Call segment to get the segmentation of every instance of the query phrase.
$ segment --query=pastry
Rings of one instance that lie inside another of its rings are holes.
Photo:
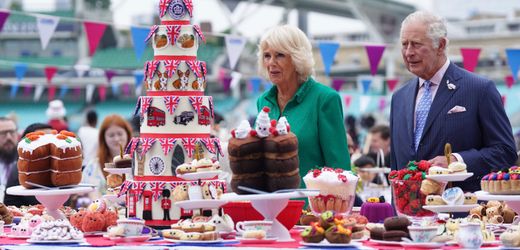
[[[324,239],[325,235],[325,230],[317,223],[313,223],[310,227],[306,228],[301,234],[302,240],[305,242],[314,243],[318,243],[322,241]]]
[[[467,167],[465,163],[459,162],[452,162],[452,163],[448,165],[448,169],[449,169],[451,173],[455,174],[462,173],[467,173]]]
[[[184,231],[177,229],[169,229],[165,230],[162,230],[162,236],[165,238],[177,240],[180,240],[182,236],[184,233]]]
[[[441,183],[438,182],[430,179],[426,179],[422,181],[420,189],[421,192],[426,195],[435,194],[440,194],[442,190],[442,186]]]
[[[402,241],[402,238],[405,237],[409,238],[409,234],[407,232],[398,230],[390,230],[383,233],[383,240],[388,241]]]
[[[442,198],[440,195],[428,195],[426,198],[426,205],[446,205],[446,203]]]
[[[384,240],[383,238],[383,234],[387,231],[382,227],[377,227],[369,230],[370,234],[370,238],[374,240]]]
[[[454,205],[463,205],[465,200],[464,193],[461,188],[457,187],[453,187],[445,190],[442,195],[442,199],[446,202],[446,204],[453,206]]]
[[[302,210],[302,214],[299,221],[301,225],[311,225],[312,222],[319,222],[320,219],[309,211],[304,210],[303,212]]]
[[[500,240],[505,247],[520,247],[520,230],[517,228],[519,227],[511,227],[511,228],[502,233],[499,238],[500,238]]]
[[[384,226],[387,232],[388,231],[397,230],[408,231],[408,226],[412,224],[411,223],[409,219],[403,216],[396,216],[394,217],[390,217],[384,220]]]
[[[333,211],[325,211],[327,212],[323,212],[320,217],[320,225],[326,230],[331,227],[335,225],[335,212]]]
[[[464,203],[462,204],[466,205],[473,204],[477,204],[478,201],[476,195],[473,193],[468,192],[464,194]]]
[[[81,225],[81,230],[84,232],[90,232],[101,231],[104,229],[105,225],[105,219],[103,215],[103,214],[95,212],[87,212],[84,216],[83,221]]]
[[[446,168],[435,166],[429,168],[428,173],[430,175],[438,175],[449,174],[450,172],[450,170]]]
[[[346,244],[350,242],[351,240],[351,235],[352,233],[350,229],[346,228],[345,228],[341,225],[336,225],[331,227],[325,231],[325,237],[329,243],[337,243]]]

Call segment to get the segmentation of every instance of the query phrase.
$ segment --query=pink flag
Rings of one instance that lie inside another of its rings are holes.
[[[50,84],[54,76],[57,71],[57,67],[52,66],[48,66],[44,68],[45,74],[47,81],[48,84]]]
[[[345,95],[344,98],[344,100],[346,108],[349,108],[350,104],[351,104],[352,96],[350,95]]]
[[[116,74],[116,72],[112,70],[105,70],[105,75],[107,79],[108,83],[110,83],[112,79]]]
[[[106,85],[102,85],[104,84],[98,86],[99,96],[101,101],[105,101],[106,99]]]
[[[222,80],[222,81],[224,92],[228,93],[230,91],[230,87],[232,79],[233,78],[229,76],[225,76]]]
[[[3,10],[1,11],[0,12],[0,32],[1,32],[6,21],[10,14],[9,12]]]
[[[463,64],[465,69],[473,73],[478,63],[478,60],[481,49],[479,48],[461,48],[461,52],[463,59]]]
[[[77,87],[75,88],[74,89],[73,94],[75,99],[78,100],[79,97],[80,99],[81,93],[81,87]]]
[[[514,83],[514,79],[512,75],[507,75],[504,79],[505,83],[508,88],[511,88]]]
[[[100,41],[103,35],[106,28],[106,24],[85,21],[84,23],[84,27],[86,31],[89,44],[89,56],[92,56],[95,52]]]
[[[399,80],[400,79],[394,78],[390,79],[387,79],[387,84],[390,91],[393,92],[395,88],[396,87]]]
[[[26,85],[24,88],[24,96],[28,96],[30,95],[32,90],[32,86],[30,85]]]
[[[382,112],[383,112],[386,106],[386,99],[385,97],[381,97],[379,101],[379,111]]]
[[[504,107],[505,106],[506,100],[506,96],[504,95],[500,96],[502,97],[502,101]]]
[[[376,75],[377,73],[378,65],[382,57],[383,53],[385,49],[385,45],[366,45],[365,47],[368,57],[370,65],[370,70],[372,75]]]
[[[55,97],[56,87],[55,85],[50,85],[48,88],[48,100],[50,101],[54,100]]]
[[[333,78],[332,81],[332,87],[337,91],[339,91],[341,88],[344,82],[344,79],[337,78]]]
[[[122,91],[123,95],[127,96],[130,95],[130,87],[128,83],[124,83],[122,86]]]

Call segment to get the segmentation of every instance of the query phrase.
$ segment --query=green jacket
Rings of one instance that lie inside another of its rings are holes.
[[[271,109],[269,113],[270,119],[274,119],[278,120],[281,116],[285,116],[289,122],[291,131],[297,135],[299,147],[299,165],[301,177],[305,176],[310,169],[325,166],[350,170],[350,158],[348,150],[346,135],[343,118],[342,102],[340,97],[336,91],[315,81],[311,76],[307,81],[302,84],[293,97],[287,104],[282,114],[280,114],[280,109],[277,102],[277,87],[273,86],[270,90],[264,93],[257,101],[257,110],[260,111],[265,105]]]

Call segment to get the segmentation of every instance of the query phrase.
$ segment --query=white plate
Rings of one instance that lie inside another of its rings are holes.
[[[85,241],[84,239],[72,240],[36,240],[28,239],[27,242],[33,244],[76,244],[85,243]]]
[[[362,246],[358,243],[330,243],[326,240],[324,240],[318,243],[311,243],[300,241],[300,245],[308,247],[312,247],[331,248],[342,248],[353,247],[357,247]]]
[[[405,247],[422,248],[442,248],[444,245],[444,243],[438,242],[422,242],[424,243],[416,242],[401,242],[401,246]]]
[[[13,239],[30,239],[30,234],[29,236],[25,236],[13,235],[6,234],[5,237]]]
[[[483,246],[484,246],[501,245],[501,241],[497,240],[493,241],[484,241],[482,245]],[[459,244],[455,241],[449,241],[445,243],[447,244],[445,245],[457,245]]]
[[[183,244],[215,244],[225,242],[221,239],[220,239],[209,241],[197,241],[183,240],[179,240],[169,239],[165,238],[164,240],[166,241]]]
[[[209,199],[205,200],[204,199],[200,200],[188,200],[176,202],[174,203],[176,206],[185,210],[204,209],[211,209],[218,208],[228,203],[228,201],[217,199]]]
[[[107,233],[104,231],[96,231],[94,232],[84,232],[83,235],[86,236],[101,236]]]
[[[110,237],[109,239],[115,242],[143,242],[149,240],[151,237],[151,235],[143,235],[139,236],[135,236],[117,237]]]
[[[402,242],[395,241],[391,241],[377,240],[370,239],[369,243],[370,242],[371,242],[381,245],[397,246],[401,246],[401,244]]]
[[[494,195],[484,191],[479,191],[475,192],[476,195],[479,200],[491,200],[510,201],[520,201],[520,195]]]
[[[104,168],[103,170],[109,173],[114,174],[120,174],[118,175],[126,174],[130,174],[132,172],[132,168]]]
[[[471,172],[468,173],[452,174],[428,175],[426,175],[426,178],[440,182],[450,182],[463,181],[472,176],[473,176],[473,173]]]
[[[472,204],[468,205],[426,205],[421,208],[423,208],[432,211],[436,213],[444,213],[463,212],[468,212],[472,209],[479,206],[479,204]]]
[[[237,237],[236,239],[242,243],[243,244],[268,244],[275,243],[278,239],[278,237],[268,237],[264,239],[248,238],[243,238]]]
[[[185,180],[191,180],[206,179],[210,179],[215,177],[219,175],[222,171],[220,170],[213,170],[211,171],[204,171],[191,173],[181,174],[177,174],[177,177],[181,178]]]
[[[372,168],[357,168],[356,171],[361,172],[378,173],[389,173],[391,172],[391,168],[385,167],[382,168],[378,167],[374,167]]]

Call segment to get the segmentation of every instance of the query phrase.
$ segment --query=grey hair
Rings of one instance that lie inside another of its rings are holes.
[[[446,41],[446,46],[448,45],[446,20],[443,18],[432,13],[424,11],[417,11],[412,13],[406,17],[403,21],[401,25],[401,34],[402,36],[403,27],[411,23],[415,23],[420,22],[428,26],[428,30],[427,33],[428,37],[432,40],[434,48],[439,48],[440,40],[443,39]]]
[[[263,58],[264,50],[270,48],[288,55],[290,55],[294,66],[295,66],[299,82],[303,82],[314,73],[314,59],[312,51],[312,46],[305,33],[295,26],[287,25],[273,27],[263,35],[258,46],[258,51],[257,55],[258,59],[258,68],[259,74],[269,80],[268,74],[263,64]]]

